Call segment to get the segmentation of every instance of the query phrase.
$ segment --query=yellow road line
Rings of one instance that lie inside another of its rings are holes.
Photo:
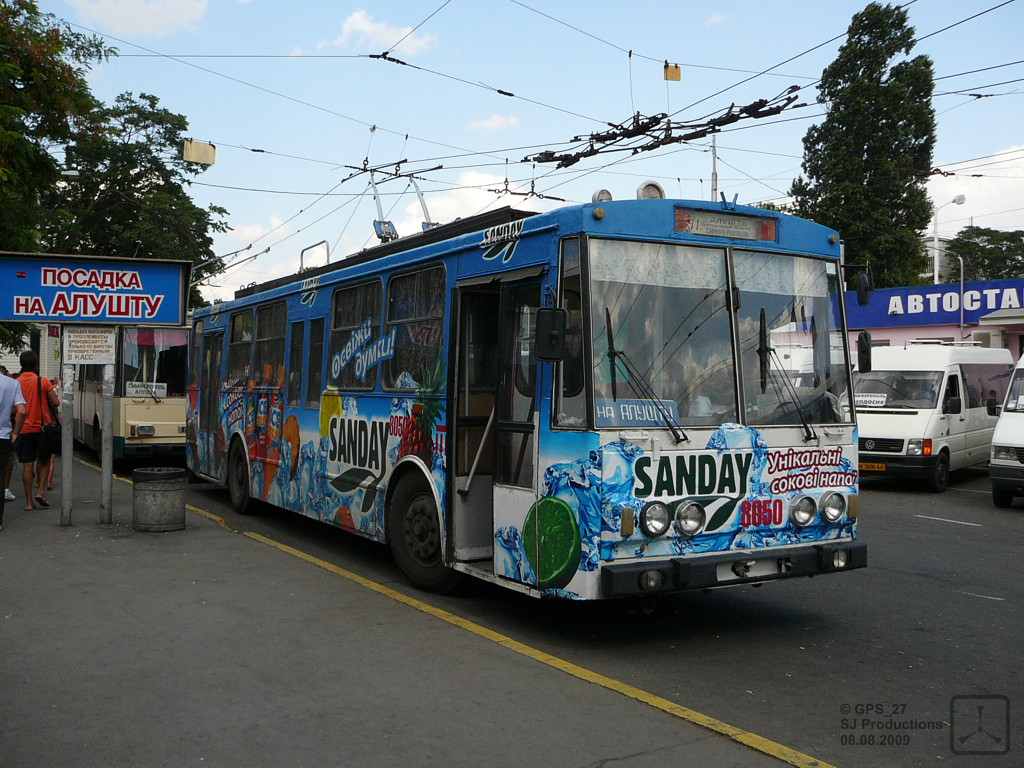
[[[636,687],[585,668],[535,648],[445,610],[424,602],[255,532],[233,530],[221,517],[192,505],[186,505],[187,510],[212,521],[229,531],[237,533],[317,566],[388,598],[406,605],[576,678],[610,690],[678,718],[727,737],[731,740],[798,768],[836,768],[829,764],[778,743],[655,695]],[[97,467],[76,457],[76,461],[99,471]],[[114,475],[120,481],[132,484],[131,480]]]
[[[247,537],[315,565],[382,595],[465,630],[515,652],[552,667],[572,676],[618,693],[678,718],[728,737],[732,740],[798,768],[835,768],[829,764],[755,734],[675,703],[623,682],[603,675],[537,649],[442,609],[431,605],[301,551],[254,532],[241,532]]]

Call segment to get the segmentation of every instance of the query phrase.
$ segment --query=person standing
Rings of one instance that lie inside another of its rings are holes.
[[[15,447],[23,467],[23,482],[26,498],[26,510],[34,510],[33,500],[38,507],[46,508],[50,506],[45,497],[45,484],[33,498],[32,491],[34,475],[43,479],[47,478],[52,455],[42,441],[42,425],[51,421],[50,410],[58,405],[57,397],[49,380],[37,375],[38,355],[30,349],[20,355],[22,370],[17,378],[26,404],[26,417]]]
[[[0,464],[3,468],[4,476],[4,500],[13,502],[16,498],[10,488],[14,470],[17,466],[17,457],[16,453],[13,449],[13,438],[12,440],[12,449],[6,461]],[[14,380],[14,376],[10,374],[6,366],[0,364],[0,376]]]
[[[26,416],[26,403],[21,388],[15,379],[0,375],[0,465],[6,466],[9,458],[14,450],[13,443],[20,435]],[[5,497],[0,497],[0,531],[2,526],[6,501]],[[13,425],[11,421],[12,412],[15,415]]]

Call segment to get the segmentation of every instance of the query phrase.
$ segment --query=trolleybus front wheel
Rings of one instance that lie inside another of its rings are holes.
[[[446,593],[452,590],[459,580],[460,574],[446,567],[443,563],[439,517],[433,495],[424,481],[412,476],[401,479],[395,490],[387,511],[390,542],[395,561],[406,578],[416,586],[427,591]]]

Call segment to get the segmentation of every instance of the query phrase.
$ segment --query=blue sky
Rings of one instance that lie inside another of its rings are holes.
[[[377,216],[366,173],[347,178],[366,163],[418,174],[430,216],[441,223],[509,203],[533,211],[589,200],[594,189],[606,188],[618,199],[634,197],[639,183],[657,179],[671,197],[710,198],[712,165],[709,138],[638,154],[600,155],[563,169],[522,159],[545,149],[565,151],[571,140],[628,120],[634,114],[676,113],[674,119],[693,122],[800,85],[800,106],[773,118],[735,123],[718,135],[718,189],[739,202],[780,201],[800,169],[802,137],[822,115],[813,86],[842,43],[851,18],[866,2],[645,1],[619,3],[567,0],[456,0],[354,2],[243,0],[40,0],[39,6],[83,31],[99,33],[122,54],[89,74],[93,93],[107,103],[124,91],[155,94],[163,107],[187,116],[191,138],[216,144],[216,161],[190,190],[196,204],[224,206],[232,231],[214,239],[218,256],[249,247],[204,292],[208,299],[230,297],[238,286],[296,272],[303,248],[306,265],[334,261],[377,242],[371,224]],[[920,41],[912,53],[929,55],[936,71],[937,167],[956,175],[934,176],[928,188],[939,205],[939,234],[949,237],[968,223],[1000,229],[1024,229],[1024,67],[1024,5],[993,0],[915,0],[907,10]],[[401,235],[419,230],[423,217],[414,190],[405,179],[376,178],[384,211]],[[682,66],[680,82],[663,80],[664,61]],[[368,57],[385,52],[408,65]],[[965,205],[945,205],[958,194],[966,195]]]

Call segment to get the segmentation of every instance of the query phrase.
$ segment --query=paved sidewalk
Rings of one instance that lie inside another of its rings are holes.
[[[140,533],[131,528],[132,486],[114,480],[114,524],[99,526],[99,472],[75,463],[73,526],[59,527],[61,488],[51,494],[52,509],[25,513],[20,500],[8,503],[0,539],[0,767],[38,766],[446,766],[779,766],[778,761],[625,697],[566,675],[190,512],[184,532]]]

